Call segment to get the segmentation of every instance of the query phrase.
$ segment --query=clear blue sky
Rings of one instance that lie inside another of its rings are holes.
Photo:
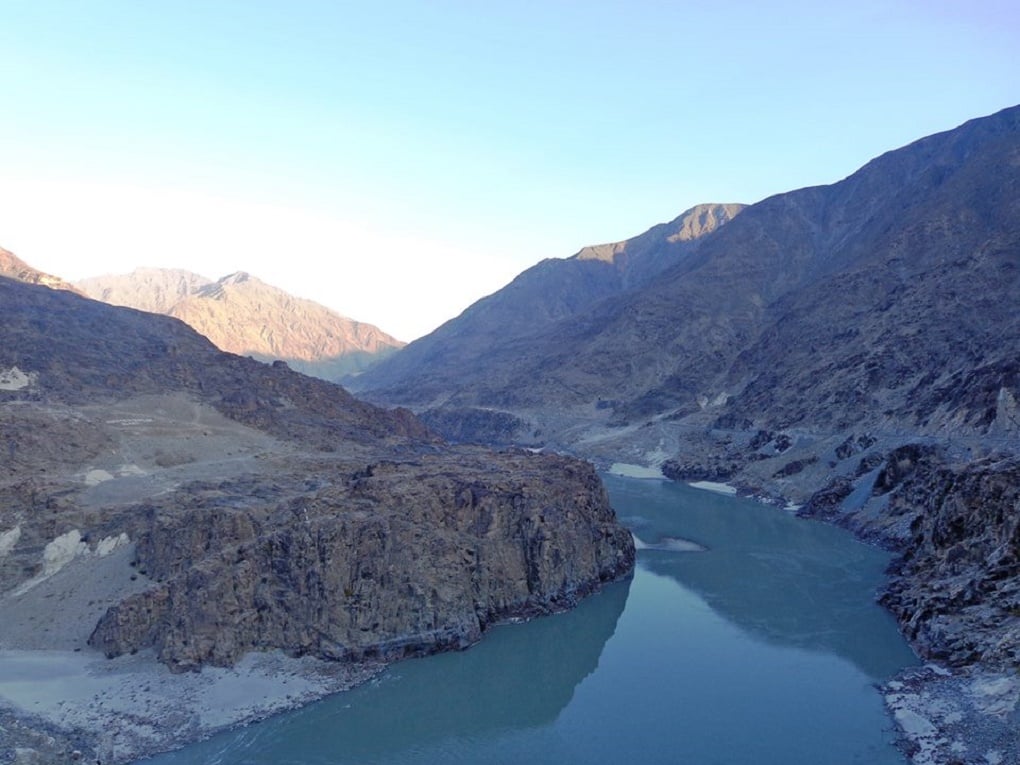
[[[0,243],[36,266],[72,279],[146,265],[181,267],[215,278],[240,269],[409,340],[426,332],[544,257],[567,257],[585,244],[624,239],[703,201],[753,201],[797,187],[837,181],[883,151],[1020,102],[1020,5],[1012,0],[856,0],[852,2],[483,2],[334,2],[310,0],[130,0],[112,1],[0,0],[0,170]]]

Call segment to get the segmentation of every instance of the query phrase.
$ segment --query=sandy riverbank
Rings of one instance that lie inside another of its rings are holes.
[[[0,704],[28,722],[42,722],[47,730],[67,733],[68,746],[83,747],[80,759],[109,765],[130,762],[154,753],[176,748],[224,729],[248,723],[352,687],[376,675],[381,666],[354,667],[305,657],[296,660],[278,652],[249,654],[232,668],[205,667],[202,671],[173,675],[147,652],[109,660],[93,650],[59,651],[1,650],[0,655]],[[49,755],[53,760],[29,760],[35,762],[72,762],[72,750]]]

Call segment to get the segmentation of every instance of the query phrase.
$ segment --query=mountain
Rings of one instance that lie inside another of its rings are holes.
[[[499,351],[516,341],[535,336],[560,322],[575,319],[603,300],[646,285],[669,266],[694,256],[704,236],[727,223],[743,209],[741,204],[710,204],[693,207],[669,223],[659,225],[627,241],[584,248],[568,259],[547,259],[522,273],[503,289],[473,304],[464,313],[360,376],[344,381],[357,391],[384,390],[384,398],[396,398],[419,405],[443,400],[462,385],[492,386],[501,361],[493,358],[493,351],[509,360],[513,351]]]
[[[75,284],[89,297],[113,305],[133,308],[144,311],[169,315],[174,306],[201,288],[212,283],[209,279],[185,270],[178,269],[138,268],[128,274],[99,276],[80,280]]]
[[[469,645],[493,622],[561,610],[631,569],[635,554],[630,534],[619,525],[593,467],[569,457],[446,445],[407,410],[387,410],[359,401],[337,385],[294,372],[281,362],[266,364],[222,351],[178,319],[92,301],[80,295],[0,277],[0,539],[0,647],[7,663],[33,653],[37,661],[82,661],[76,672],[93,677],[101,657],[132,657],[115,671],[142,673],[151,656],[177,673],[210,665],[229,666],[253,650],[337,661],[336,674],[385,661]],[[34,708],[13,723],[6,705],[1,714],[3,747],[63,748],[48,761],[125,762],[213,731],[199,726],[185,708],[166,718],[133,708],[130,730],[122,729],[123,713],[84,687],[51,720]],[[94,727],[65,731],[68,710],[77,706]],[[172,674],[161,681],[168,697],[177,692]],[[104,745],[109,728],[120,731],[114,744]]]
[[[357,381],[370,400],[412,406],[433,427],[455,440],[540,446],[576,453],[608,467],[615,462],[657,467],[675,480],[729,482],[743,492],[843,524],[900,553],[884,599],[921,655],[957,668],[1009,672],[1020,666],[1020,507],[1015,489],[1020,438],[1020,107],[1013,107],[885,153],[840,182],[771,196],[690,240],[684,253],[630,283],[572,282],[591,297],[558,314],[548,308],[568,269],[582,270],[581,260],[542,264]],[[642,235],[646,253],[672,252],[667,228]],[[633,247],[629,244],[588,250],[600,265]],[[526,328],[505,318],[516,312]],[[495,313],[510,329],[501,335]]]
[[[743,210],[730,221],[688,241],[688,251],[665,269],[623,290],[588,290],[593,297],[583,308],[552,315],[549,295],[530,285],[543,282],[560,287],[559,274],[603,260],[546,262],[362,377],[355,386],[371,399],[417,407],[472,408],[508,413],[541,425],[547,439],[573,443],[576,427],[619,429],[662,421],[703,425],[719,419],[769,428],[809,427],[840,431],[852,426],[935,434],[950,428],[975,433],[1015,427],[996,413],[1001,390],[1008,408],[1016,382],[1020,317],[1014,296],[1018,276],[1017,109],[1010,109],[884,155],[841,182],[775,196]],[[653,229],[643,236],[648,251],[670,248],[667,232]],[[513,312],[531,323],[527,330],[498,331]]]
[[[188,271],[148,268],[117,276],[103,276],[78,281],[77,286],[91,297],[114,305],[125,306],[179,318],[207,337],[220,349],[266,361],[283,360],[296,370],[328,380],[336,380],[345,375],[354,375],[403,346],[401,342],[371,325],[345,317],[312,301],[298,298],[242,272],[231,274],[214,282]]]

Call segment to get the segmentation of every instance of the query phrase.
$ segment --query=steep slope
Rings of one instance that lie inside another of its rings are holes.
[[[384,391],[383,396],[421,405],[443,399],[463,381],[468,387],[484,378],[485,384],[492,385],[491,351],[544,331],[561,320],[572,320],[606,299],[649,284],[660,272],[696,253],[702,237],[730,221],[744,206],[736,204],[709,204],[689,209],[671,222],[655,226],[644,234],[622,242],[586,247],[568,259],[548,259],[527,270],[500,291],[473,304],[463,314],[348,383],[355,391]]]
[[[491,296],[442,329],[445,352],[423,358],[400,377],[366,393],[373,399],[416,406],[476,407],[502,410],[541,426],[547,439],[577,442],[567,431],[586,424],[637,425],[655,418],[725,418],[773,428],[800,425],[842,430],[851,424],[924,433],[965,424],[975,434],[991,426],[1000,394],[1014,396],[1020,341],[1020,312],[1015,310],[1020,222],[1018,109],[1012,108],[882,156],[840,183],[782,194],[747,208],[726,225],[696,240],[697,249],[639,288],[618,294],[530,335],[488,336],[486,349],[456,339],[475,336],[483,303],[500,304],[505,296]],[[405,351],[431,347],[439,341],[425,338]],[[532,304],[521,300],[515,306],[521,314],[533,313]]]
[[[99,649],[110,658],[150,650],[173,671],[232,664],[248,652],[278,650],[349,663],[395,659],[469,645],[493,622],[563,609],[633,567],[633,541],[617,521],[593,467],[570,458],[446,446],[406,410],[385,410],[357,400],[337,385],[296,373],[282,363],[266,364],[220,351],[181,321],[0,277],[0,452],[0,650],[58,650],[85,657]],[[139,710],[139,742],[101,761],[129,761],[188,734],[178,720],[146,719]],[[99,747],[100,729],[73,732],[79,750]],[[68,704],[101,704],[86,694]]]
[[[328,380],[336,380],[345,375],[353,375],[402,347],[402,343],[372,325],[350,319],[311,301],[295,297],[242,272],[229,275],[214,282],[186,271],[162,269],[139,269],[127,275],[98,277],[78,282],[78,286],[93,298],[109,303],[172,316],[179,318],[207,337],[220,349],[266,361],[282,360],[299,371]]]

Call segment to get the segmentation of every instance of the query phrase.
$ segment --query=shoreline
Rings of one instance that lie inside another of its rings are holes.
[[[99,651],[18,650],[0,650],[0,709],[16,721],[39,734],[62,737],[48,753],[52,762],[87,761],[84,748],[92,750],[93,761],[108,765],[124,765],[207,738],[219,732],[243,726],[353,688],[379,675],[386,663],[344,664],[307,657],[291,658],[279,651],[246,654],[233,668],[206,666],[199,672],[173,674],[148,651],[107,660]]]
[[[918,654],[923,666],[905,668],[878,688],[897,738],[897,747],[911,765],[1009,765],[1020,762],[1020,673],[1009,673],[980,665],[951,670]],[[756,500],[764,506],[792,511],[799,507],[783,497],[764,497],[728,483],[705,481],[676,481],[696,489]],[[614,462],[608,472],[613,475],[638,479],[655,477],[673,481],[659,467]],[[851,525],[838,523],[836,518],[818,518],[824,522],[845,528],[866,544],[884,546]]]

